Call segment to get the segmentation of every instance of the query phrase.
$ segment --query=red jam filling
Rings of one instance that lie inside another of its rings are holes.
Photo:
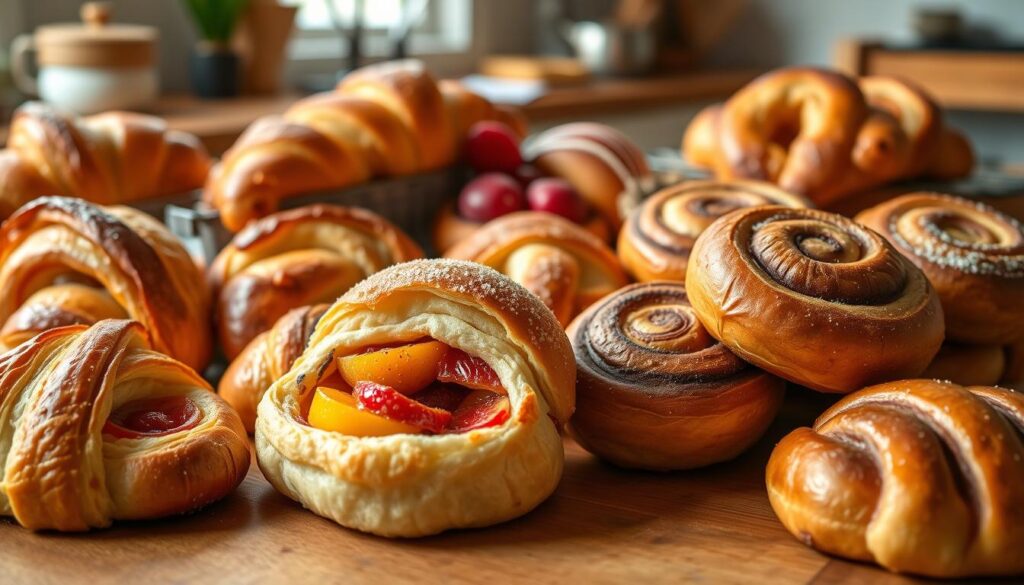
[[[194,428],[199,423],[201,416],[200,409],[192,400],[184,396],[171,396],[159,398],[136,400],[123,404],[111,413],[103,428],[103,433],[118,438],[143,438],[164,436]]]

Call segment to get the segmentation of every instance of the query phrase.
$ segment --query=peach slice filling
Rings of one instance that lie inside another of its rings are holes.
[[[510,405],[507,395],[496,374],[483,360],[435,340],[426,340],[402,345],[366,348],[362,351],[335,359],[336,371],[320,382],[313,395],[306,420],[312,427],[362,437],[427,433],[434,434],[457,433],[504,424],[510,417]]]
[[[184,396],[171,396],[159,398],[134,400],[126,403],[112,411],[102,429],[103,434],[118,438],[129,438],[133,439],[164,436],[194,428],[201,419],[200,409],[192,400]]]

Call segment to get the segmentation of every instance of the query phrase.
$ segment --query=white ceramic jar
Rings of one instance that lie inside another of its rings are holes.
[[[108,3],[95,2],[83,4],[82,15],[85,24],[58,24],[41,26],[31,35],[22,35],[15,39],[11,49],[11,71],[14,82],[22,92],[40,97],[45,101],[80,114],[89,114],[109,110],[140,108],[157,98],[159,86],[156,59],[157,29],[145,26],[108,24],[110,14]],[[34,52],[38,78],[28,74],[27,59]]]

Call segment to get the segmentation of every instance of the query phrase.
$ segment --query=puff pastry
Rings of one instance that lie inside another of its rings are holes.
[[[13,516],[20,525],[35,530],[81,531],[109,525],[113,520],[154,518],[193,511],[227,495],[242,481],[249,467],[249,446],[239,418],[191,368],[149,348],[145,330],[136,321],[104,320],[89,327],[80,324],[54,328],[31,339],[0,357],[0,457],[5,461],[0,491],[0,514]]]
[[[327,205],[312,205],[277,213],[252,223],[236,235],[211,264],[208,277],[216,302],[215,314],[221,347],[228,358],[233,360],[257,334],[267,330],[290,309],[317,303],[332,302],[355,283],[389,265],[422,257],[422,250],[405,233],[382,217],[364,209]]]
[[[562,218],[544,212],[516,212],[491,221],[471,236],[446,252],[446,257],[474,261],[491,267],[510,277],[542,300],[554,313],[560,323],[565,327],[580,312],[598,299],[628,283],[628,278],[613,251],[597,237],[582,227]]]
[[[155,348],[200,371],[208,362],[212,346],[209,324],[209,294],[202,272],[180,242],[160,223],[146,214],[123,206],[101,207],[76,198],[42,197],[24,206],[0,226],[0,346],[6,350],[49,328],[76,323],[90,324],[104,318],[129,318],[139,321],[149,332]]]
[[[1024,557],[1018,553],[1024,543],[1024,453],[1021,431],[1024,427],[1024,395],[997,387],[968,387],[928,380],[907,380],[878,385],[847,396],[821,415],[812,428],[799,428],[781,440],[771,456],[766,473],[769,502],[787,529],[805,543],[830,554],[879,564],[890,570],[944,578],[995,575],[1018,575],[1024,573]]]
[[[330,518],[344,526],[385,536],[422,536],[453,528],[491,525],[524,514],[549,496],[558,483],[563,465],[563,445],[556,426],[565,423],[573,411],[575,368],[569,341],[550,311],[524,289],[498,273],[479,264],[448,260],[426,260],[397,265],[371,276],[345,294],[322,317],[305,352],[285,375],[273,384],[259,404],[255,437],[259,465],[275,488],[320,515]],[[511,405],[511,416],[501,424],[462,433],[433,435],[401,433],[369,438],[322,430],[304,422],[304,402],[317,385],[333,375],[337,356],[357,355],[368,347],[432,338],[485,362],[493,370]]]

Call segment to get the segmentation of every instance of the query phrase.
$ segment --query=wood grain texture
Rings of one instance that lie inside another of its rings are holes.
[[[892,584],[916,582],[869,566],[830,559],[800,544],[786,532],[769,508],[762,473],[771,447],[789,428],[810,422],[833,398],[792,389],[779,421],[752,451],[732,462],[693,472],[665,474],[622,471],[601,463],[570,443],[564,480],[553,497],[526,517],[487,529],[459,531],[419,540],[387,540],[350,531],[309,513],[274,491],[254,466],[240,489],[227,499],[192,516],[156,522],[115,524],[111,529],[81,535],[35,534],[0,519],[0,574],[5,585],[86,582],[91,584],[236,582],[255,583],[290,581],[294,583],[567,583],[680,583],[685,582],[835,584],[855,583]]]

